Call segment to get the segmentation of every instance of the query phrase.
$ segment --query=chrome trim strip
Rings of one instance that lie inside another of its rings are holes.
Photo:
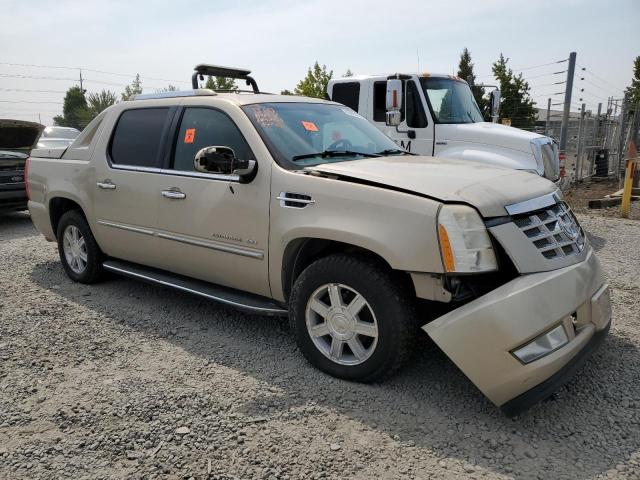
[[[305,207],[294,207],[286,205],[286,202],[297,203],[307,205],[316,203],[316,201],[308,195],[289,192],[280,192],[280,194],[275,198],[280,201],[280,206],[284,208],[303,208]],[[305,199],[300,199],[287,197],[292,194],[297,195],[302,195],[309,196],[310,198],[309,200]]]
[[[114,164],[109,167],[115,170],[122,170],[146,173],[153,173],[174,176],[222,180],[236,182],[240,182],[240,175],[207,174],[198,172],[181,171],[169,169],[163,169],[152,167],[144,167],[124,165],[118,165]]]
[[[515,215],[534,211],[554,205],[560,201],[560,196],[557,190],[551,193],[535,198],[518,203],[505,206],[505,210],[511,215]]]
[[[198,290],[168,282],[146,275],[117,267],[112,266],[105,262],[103,265],[104,268],[111,271],[132,277],[148,281],[165,286],[196,295],[228,305],[253,311],[262,313],[281,314],[288,314],[288,311],[284,309],[274,308],[268,308],[252,306],[235,302],[222,297],[215,296]]]
[[[262,260],[264,258],[264,254],[262,251],[245,248],[240,246],[236,246],[216,243],[203,240],[198,240],[170,233],[158,232],[156,235],[160,238],[171,240],[191,245],[197,246],[248,257]]]
[[[123,224],[116,223],[102,220],[98,220],[97,224],[110,227],[143,234],[154,236],[154,231],[138,227],[131,226]]]

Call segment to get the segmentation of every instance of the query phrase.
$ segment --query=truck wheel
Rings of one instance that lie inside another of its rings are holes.
[[[83,215],[78,210],[72,210],[63,214],[58,224],[57,235],[58,249],[62,264],[68,276],[74,281],[89,284],[97,282],[103,273],[102,264],[102,254]]]
[[[408,357],[414,339],[415,317],[413,301],[393,278],[390,271],[369,260],[336,254],[318,260],[305,269],[295,282],[290,299],[290,324],[299,348],[310,363],[325,372],[336,377],[363,382],[371,382],[379,380],[394,373]]]

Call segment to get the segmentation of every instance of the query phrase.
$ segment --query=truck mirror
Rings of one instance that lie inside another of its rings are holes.
[[[496,123],[498,119],[499,113],[500,102],[501,94],[500,90],[497,88],[490,93],[490,105],[492,121]]]
[[[396,126],[400,124],[401,120],[402,96],[402,80],[398,79],[388,79],[386,85],[386,124],[392,126]]]

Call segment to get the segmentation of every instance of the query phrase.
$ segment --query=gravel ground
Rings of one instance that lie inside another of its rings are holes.
[[[62,272],[55,245],[47,242],[33,229],[27,213],[0,217],[0,458],[0,478],[192,478],[245,479],[546,478],[640,478],[640,248],[640,222],[594,214],[580,214],[614,288],[614,325],[604,345],[558,396],[511,420],[504,417],[473,386],[442,353],[426,341],[410,366],[397,376],[379,385],[360,385],[334,379],[311,368],[298,353],[282,320],[245,315],[190,296],[115,277],[92,287],[72,283]]]

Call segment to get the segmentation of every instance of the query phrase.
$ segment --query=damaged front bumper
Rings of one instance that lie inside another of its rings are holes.
[[[513,415],[548,397],[574,374],[589,355],[602,341],[609,327],[611,316],[609,289],[594,251],[590,247],[585,260],[571,266],[547,272],[522,275],[473,301],[436,319],[422,327],[435,342],[482,392],[508,415]],[[525,365],[512,352],[561,325],[567,337],[566,344]]]

